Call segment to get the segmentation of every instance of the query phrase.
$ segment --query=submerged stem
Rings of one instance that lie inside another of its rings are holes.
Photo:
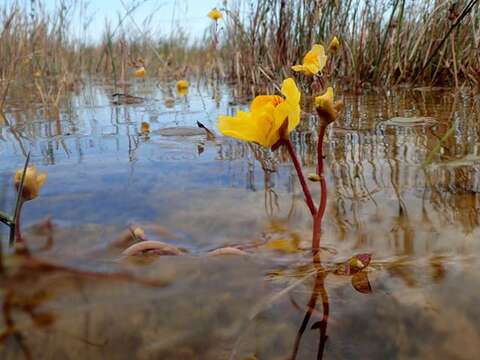
[[[299,179],[305,198],[306,203],[310,211],[311,215],[315,217],[317,211],[311,194],[304,176],[302,170],[301,165],[296,154],[296,152],[290,140],[289,139],[284,141],[284,145],[285,145],[291,158]]]

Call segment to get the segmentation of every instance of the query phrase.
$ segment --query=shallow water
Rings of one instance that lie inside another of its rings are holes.
[[[11,98],[5,124],[0,125],[0,209],[10,211],[14,204],[13,173],[22,166],[29,149],[36,168],[49,174],[39,198],[26,204],[23,211],[23,232],[31,249],[43,259],[86,271],[134,274],[136,280],[102,279],[58,271],[24,273],[13,281],[2,274],[2,303],[37,301],[34,313],[47,314],[35,323],[23,308],[14,308],[12,315],[18,336],[2,336],[1,359],[21,358],[29,351],[34,358],[71,359],[99,358],[132,359],[276,359],[415,358],[476,358],[480,337],[480,312],[477,303],[480,280],[480,160],[480,100],[463,93],[455,95],[451,90],[401,89],[382,94],[344,95],[345,108],[341,119],[329,129],[325,146],[329,194],[322,238],[321,265],[312,263],[308,249],[311,238],[311,221],[294,172],[283,150],[272,154],[257,147],[220,137],[209,142],[204,135],[176,136],[158,130],[175,127],[194,127],[198,120],[214,131],[216,117],[242,107],[235,104],[228,86],[213,90],[203,83],[194,84],[186,97],[175,96],[173,84],[134,83],[129,91],[146,99],[139,104],[112,105],[109,98],[112,88],[100,82],[91,82],[83,90],[66,98],[59,111],[24,104]],[[131,224],[141,224],[149,239],[161,240],[185,249],[188,254],[180,257],[153,257],[132,260],[121,258],[121,248],[108,247]],[[315,171],[315,118],[307,114],[293,137],[306,173]],[[338,275],[337,265],[359,253],[372,253],[373,261],[359,276]],[[208,250],[239,243],[248,248],[246,257],[206,257]],[[441,138],[454,125],[455,131],[425,169],[421,167]],[[52,247],[44,250],[48,237],[38,224],[48,216],[53,224]],[[386,122],[393,118],[412,116],[434,118],[424,122]],[[147,136],[140,131],[142,122],[149,122],[151,131]],[[264,245],[274,242],[285,244],[280,251]],[[1,227],[5,249],[8,229]],[[319,196],[315,183],[311,186],[316,200]],[[7,315],[0,328],[7,328]]]

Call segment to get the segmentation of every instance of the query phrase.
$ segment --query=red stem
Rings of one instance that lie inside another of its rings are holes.
[[[320,205],[318,211],[314,216],[313,232],[312,241],[312,249],[313,255],[317,253],[320,247],[320,243],[321,229],[323,217],[326,209],[327,201],[327,186],[326,181],[324,175],[324,164],[323,145],[326,129],[326,125],[320,125],[320,130],[318,142],[317,147],[317,174],[319,177],[321,196]]]
[[[302,189],[304,193],[306,203],[311,213],[311,215],[315,217],[315,215],[317,212],[312,196],[309,189],[302,171],[301,165],[299,161],[294,148],[290,140],[288,139],[284,141],[284,144],[287,148],[289,154],[291,158],[299,179]]]

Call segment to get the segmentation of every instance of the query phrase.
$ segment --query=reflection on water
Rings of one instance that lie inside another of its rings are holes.
[[[167,286],[150,287],[137,283],[97,280],[55,271],[42,274],[2,275],[3,321],[0,326],[0,358],[11,359],[24,356],[66,359],[100,358],[237,359],[389,358],[475,358],[480,338],[479,311],[475,301],[479,286],[480,184],[480,102],[465,94],[453,95],[450,91],[418,89],[357,96],[345,94],[343,117],[330,128],[326,145],[329,206],[325,219],[321,257],[312,264],[308,249],[311,236],[311,220],[286,153],[269,151],[221,137],[209,142],[204,135],[181,136],[157,131],[166,128],[196,126],[197,120],[214,130],[217,115],[236,111],[228,87],[213,90],[201,82],[191,88],[187,97],[175,95],[174,84],[158,85],[141,81],[131,86],[129,91],[143,100],[114,106],[110,87],[94,82],[65,100],[60,109],[47,109],[12,98],[4,124],[0,124],[0,206],[7,211],[13,206],[14,192],[10,182],[16,168],[22,166],[29,149],[32,153],[32,162],[49,176],[39,198],[24,207],[25,238],[40,257],[81,269],[104,272],[127,271],[138,277],[159,280]],[[186,250],[187,256],[133,261],[120,258],[120,250],[108,246],[131,223],[144,224],[149,238],[165,241]],[[293,138],[306,172],[315,172],[315,118],[305,113],[303,123]],[[372,263],[357,275],[347,276],[336,271],[338,265],[358,253],[373,253]],[[250,254],[246,257],[205,258],[207,250],[238,243]],[[413,125],[400,121],[385,123],[389,118],[433,117],[433,121]],[[449,128],[454,126],[454,133],[433,156],[430,166],[422,167]],[[39,222],[48,217],[53,226],[47,234]],[[142,122],[150,123],[150,133],[142,132]],[[5,229],[0,227],[3,241],[7,241]],[[313,185],[314,198],[318,198],[318,189]]]

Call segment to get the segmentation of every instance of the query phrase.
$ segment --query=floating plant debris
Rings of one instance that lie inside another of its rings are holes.
[[[434,125],[437,121],[434,118],[430,117],[417,117],[413,116],[415,117],[395,117],[383,122],[381,122],[382,125],[387,126],[414,126],[412,127],[419,126],[430,126]]]

